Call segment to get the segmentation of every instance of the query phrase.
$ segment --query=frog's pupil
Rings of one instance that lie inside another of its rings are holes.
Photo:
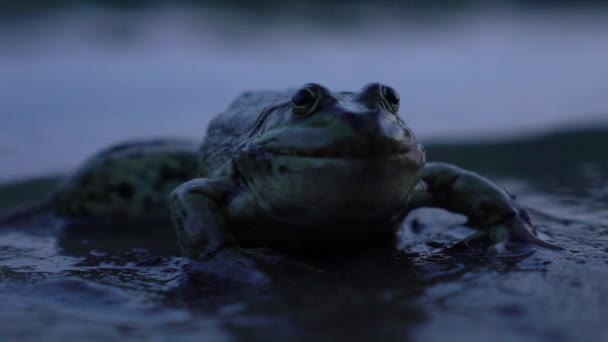
[[[391,88],[387,88],[386,91],[386,99],[390,102],[394,104],[399,104],[399,97],[395,91]]]
[[[292,101],[296,106],[304,106],[313,102],[314,98],[312,92],[306,89],[301,89],[293,96]]]

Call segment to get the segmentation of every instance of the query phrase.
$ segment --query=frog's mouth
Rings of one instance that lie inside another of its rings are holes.
[[[324,149],[289,149],[285,148],[277,149],[269,148],[251,142],[237,151],[236,158],[236,164],[241,173],[250,179],[272,177],[279,179],[285,177],[290,178],[289,183],[297,180],[298,175],[303,175],[307,178],[315,178],[322,182],[334,185],[336,178],[367,179],[377,177],[382,180],[394,171],[407,176],[416,172],[424,166],[426,158],[423,145],[405,146],[399,146],[392,148],[382,148],[354,149],[349,145]]]
[[[339,141],[329,145],[325,146],[304,147],[300,146],[281,146],[267,142],[262,144],[252,144],[246,148],[253,153],[257,149],[259,153],[269,153],[276,156],[310,158],[333,159],[351,160],[372,159],[381,159],[405,155],[415,151],[419,146],[385,139],[371,142],[367,141]]]
[[[382,217],[400,210],[407,201],[411,190],[418,180],[425,161],[424,152],[418,144],[413,148],[402,148],[375,150],[358,150],[357,154],[350,149],[316,149],[303,151],[292,149],[268,149],[256,144],[252,144],[238,151],[235,166],[255,199],[257,204],[267,215],[287,224],[306,223],[313,225],[352,220],[360,220]]]

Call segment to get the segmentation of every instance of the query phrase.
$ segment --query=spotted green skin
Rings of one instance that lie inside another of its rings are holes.
[[[167,196],[176,186],[196,175],[197,159],[196,144],[186,140],[165,140],[153,140],[125,143],[113,146],[95,155],[84,163],[60,188],[54,195],[58,214],[77,219],[94,219],[98,221],[152,221],[167,220],[168,212],[166,205]]]
[[[167,196],[179,184],[196,177],[198,161],[197,143],[188,140],[162,139],[158,140],[132,141],[111,146],[90,157],[77,170],[67,177],[46,197],[37,202],[13,209],[0,215],[0,225],[16,224],[37,215],[49,212],[58,216],[68,224],[109,225],[169,222],[169,211],[166,205]]]
[[[537,238],[526,211],[519,206],[512,195],[485,178],[452,165],[426,162],[425,152],[401,116],[388,110],[383,99],[383,84],[372,83],[355,92],[332,92],[319,84],[309,84],[321,97],[321,101],[314,111],[304,116],[296,114],[292,98],[298,89],[244,93],[212,121],[199,150],[199,177],[181,185],[170,194],[169,205],[182,253],[190,258],[205,260],[222,255],[241,255],[244,247],[272,246],[277,248],[327,245],[364,243],[373,239],[393,236],[406,215],[413,209],[426,206],[440,207],[467,215],[472,226],[480,231],[471,239],[490,238],[492,248],[503,251],[509,242],[530,242],[546,247],[550,246]]]

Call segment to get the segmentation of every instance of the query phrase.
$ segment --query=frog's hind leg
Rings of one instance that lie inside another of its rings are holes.
[[[129,224],[134,223],[169,223],[170,215],[166,203],[169,193],[180,184],[196,176],[198,162],[197,143],[188,140],[155,139],[128,142],[114,145],[97,153],[87,160],[71,175],[62,179],[57,179],[55,184],[36,192],[43,193],[41,199],[0,213],[0,225],[10,225],[22,223],[45,213],[56,215],[66,223],[77,226],[84,223],[88,226]]]
[[[79,220],[86,220],[98,223],[127,222],[150,222],[169,221],[170,217],[166,202],[169,193],[180,184],[195,177],[197,170],[197,158],[195,144],[178,143],[170,141],[154,140],[116,145],[100,152],[91,158],[71,177],[58,188],[55,195],[56,209],[61,216]]]
[[[444,163],[428,163],[425,167],[422,177],[422,182],[417,188],[412,197],[411,204],[412,208],[421,207],[437,207],[463,214],[468,217],[468,225],[478,230],[477,232],[462,242],[466,244],[480,240],[489,239],[492,245],[491,249],[498,252],[504,251],[510,244],[527,243],[551,249],[562,249],[538,238],[529,216],[528,211],[520,206],[513,195],[487,179],[475,173]]]

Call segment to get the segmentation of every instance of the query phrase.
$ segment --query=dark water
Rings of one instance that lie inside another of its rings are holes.
[[[366,8],[362,11],[349,10],[346,20],[339,20],[334,8],[319,15],[287,10],[265,13],[256,10],[234,13],[224,8],[190,10],[175,8],[117,11],[94,7],[45,12],[33,17],[0,17],[0,180],[0,209],[39,197],[53,187],[58,175],[70,169],[95,150],[123,139],[163,136],[200,138],[209,119],[245,89],[281,89],[316,80],[335,90],[354,90],[371,81],[382,81],[399,89],[403,101],[401,114],[425,144],[430,160],[452,162],[493,178],[517,195],[521,203],[532,210],[533,219],[545,238],[563,247],[564,251],[535,250],[527,255],[497,257],[448,253],[444,249],[470,233],[460,217],[440,211],[418,211],[406,220],[395,246],[371,246],[346,253],[337,245],[335,256],[321,258],[314,253],[258,271],[238,264],[227,270],[220,265],[196,265],[179,256],[171,227],[131,227],[127,229],[64,228],[62,221],[46,216],[20,227],[0,227],[0,338],[4,340],[111,340],[244,340],[307,339],[397,340],[608,341],[608,158],[604,147],[608,145],[608,80],[604,72],[608,59],[608,17],[604,6],[594,10],[542,11],[485,10],[413,13]]]
[[[329,339],[443,340],[461,338],[473,341],[501,340],[554,341],[600,341],[608,338],[605,320],[608,315],[608,160],[601,150],[608,142],[608,130],[582,130],[493,144],[427,144],[430,158],[454,162],[495,178],[518,195],[520,202],[532,210],[534,221],[546,238],[566,249],[562,251],[537,250],[523,255],[498,257],[448,253],[443,249],[470,233],[459,216],[436,210],[414,212],[406,221],[395,246],[373,246],[341,255],[341,246],[336,246],[337,255],[319,258],[314,251],[296,260],[305,264],[282,263],[259,271],[236,265],[227,270],[217,265],[195,265],[178,256],[171,227],[143,227],[117,231],[82,228],[61,228],[61,222],[46,217],[18,228],[3,227],[0,233],[0,335],[9,338],[41,339],[90,338],[133,340],[146,339],[214,340]],[[6,198],[31,184],[27,182],[0,188],[0,197]],[[36,187],[43,190],[45,181],[40,180]],[[410,224],[415,218],[419,222],[414,230]]]

